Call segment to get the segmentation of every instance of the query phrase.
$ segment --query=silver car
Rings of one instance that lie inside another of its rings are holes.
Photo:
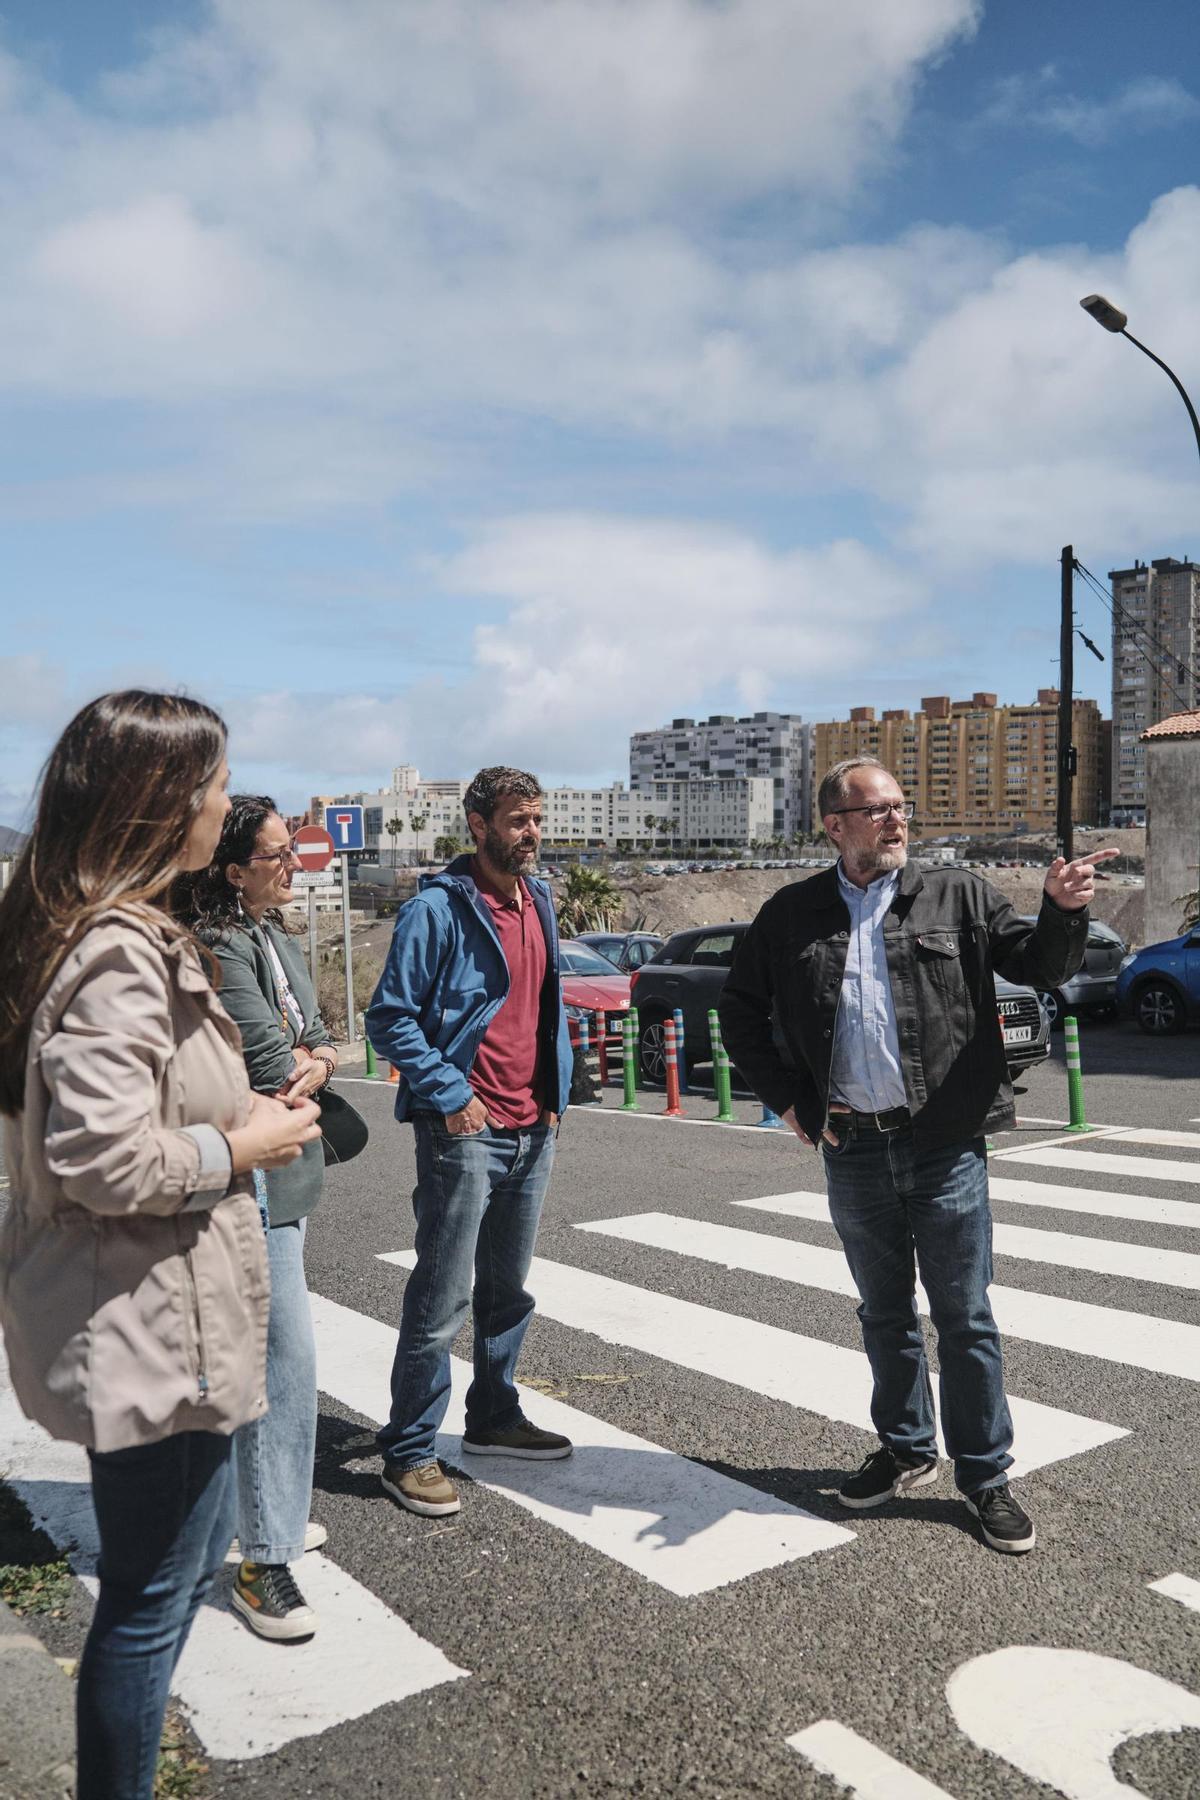
[[[1067,1014],[1110,1014],[1115,1010],[1117,978],[1128,947],[1112,927],[1093,920],[1089,922],[1084,961],[1078,972],[1056,989],[1039,991],[1039,997],[1049,1016],[1052,1029],[1060,1028]]]

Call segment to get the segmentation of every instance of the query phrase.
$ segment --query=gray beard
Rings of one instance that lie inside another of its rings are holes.
[[[486,833],[483,848],[493,867],[508,875],[520,876],[530,864],[530,859],[523,853],[520,844],[508,847],[489,823]],[[533,861],[537,860],[535,851]]]
[[[845,860],[854,873],[861,875],[873,875],[892,872],[904,868],[907,861],[907,846],[870,848],[855,852]]]

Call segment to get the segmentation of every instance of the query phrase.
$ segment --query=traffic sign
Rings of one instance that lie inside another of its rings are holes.
[[[364,809],[362,805],[329,805],[324,808],[325,827],[331,838],[334,851],[340,853],[362,850],[365,846],[364,823]]]
[[[333,874],[322,871],[302,871],[292,873],[292,890],[310,890],[321,891],[332,894],[337,890],[336,878]]]
[[[335,854],[334,842],[328,831],[318,826],[304,826],[297,831],[293,840],[293,849],[304,870],[313,873],[327,869]]]

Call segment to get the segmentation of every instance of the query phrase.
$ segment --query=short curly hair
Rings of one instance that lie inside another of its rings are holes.
[[[472,780],[464,797],[464,809],[467,815],[476,814],[490,822],[501,799],[510,796],[531,800],[541,798],[543,790],[539,781],[532,773],[505,766],[495,766],[480,770]]]

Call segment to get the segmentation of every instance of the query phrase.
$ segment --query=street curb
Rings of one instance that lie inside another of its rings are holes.
[[[75,1686],[25,1622],[0,1598],[0,1686],[4,1694],[5,1727],[0,1745],[0,1792],[6,1800],[69,1800],[75,1793]]]

